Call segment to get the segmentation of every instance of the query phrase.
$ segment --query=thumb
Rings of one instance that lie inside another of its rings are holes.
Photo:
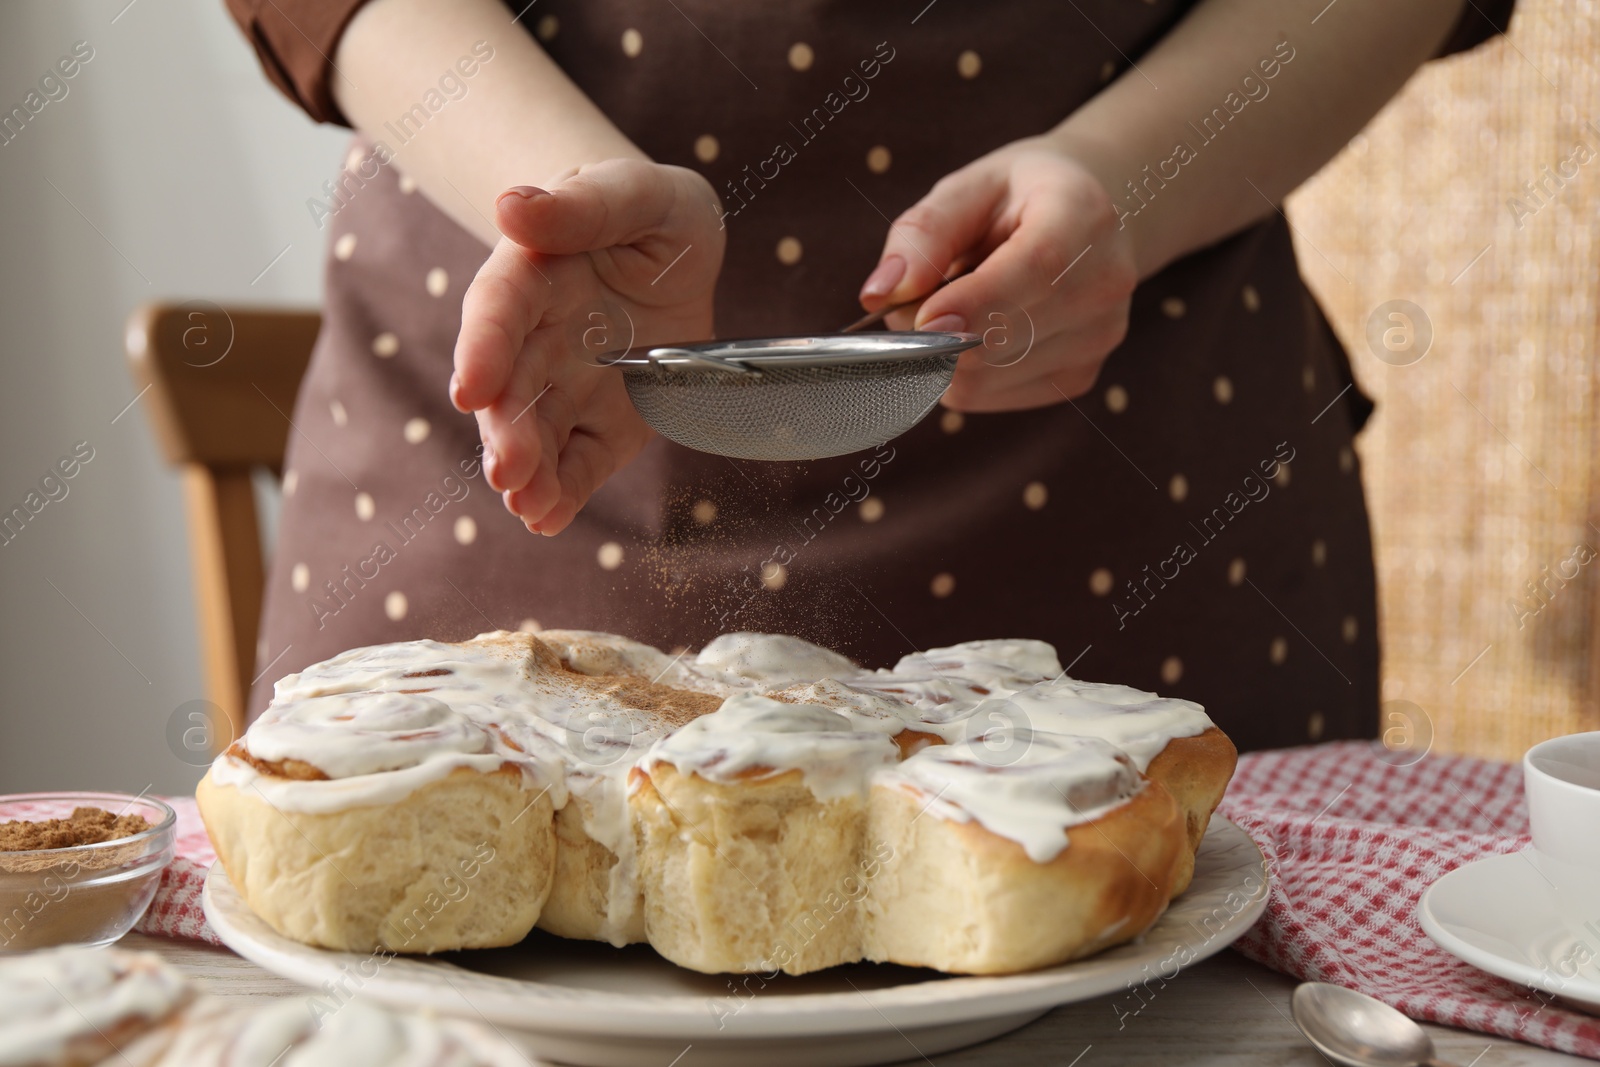
[[[997,204],[1006,189],[1004,175],[986,168],[968,168],[943,178],[925,197],[892,222],[879,262],[860,292],[860,303],[869,310],[916,299],[929,293],[949,277],[958,258],[982,242],[989,231]]]
[[[525,248],[550,255],[566,255],[637,243],[661,228],[671,214],[677,198],[677,185],[663,168],[640,160],[617,159],[590,166],[548,190],[524,185],[505,191],[496,202],[495,223],[506,237]]]

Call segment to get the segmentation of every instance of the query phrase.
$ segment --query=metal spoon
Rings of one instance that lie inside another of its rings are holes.
[[[1297,986],[1292,997],[1292,1014],[1300,1030],[1320,1052],[1334,1061],[1353,1067],[1453,1067],[1436,1057],[1433,1042],[1418,1024],[1393,1008],[1369,996],[1331,984],[1310,982]]]

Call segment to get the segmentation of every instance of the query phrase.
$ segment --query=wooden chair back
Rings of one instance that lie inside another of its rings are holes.
[[[182,475],[207,698],[220,709],[222,721],[213,724],[212,737],[220,748],[243,731],[248,695],[256,673],[256,646],[265,579],[265,563],[252,480],[253,470],[264,467],[280,478],[295,400],[321,323],[318,312],[227,307],[198,301],[179,304],[155,303],[138,308],[127,323],[126,348],[130,369],[163,453]]]

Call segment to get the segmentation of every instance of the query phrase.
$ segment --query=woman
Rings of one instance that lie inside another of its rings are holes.
[[[521,626],[607,629],[672,649],[740,628],[795,633],[879,666],[917,649],[985,636],[1032,636],[1053,642],[1073,674],[1196,698],[1245,749],[1375,733],[1378,656],[1371,544],[1351,439],[1370,410],[1329,327],[1299,279],[1280,198],[1330,158],[1430,56],[1469,46],[1502,28],[1511,4],[1353,0],[1289,11],[1269,0],[958,4],[739,4],[460,0],[228,0],[274,81],[313,116],[361,131],[344,173],[307,207],[331,239],[324,329],[297,408],[260,662],[269,679],[353,645]],[[804,464],[729,462],[652,439],[594,353],[627,344],[833,330],[861,311],[932,294],[891,325],[984,332],[987,344],[965,356],[939,413],[879,451]]]

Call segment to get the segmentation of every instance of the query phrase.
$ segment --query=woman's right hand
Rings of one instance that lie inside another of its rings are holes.
[[[499,196],[495,222],[503,236],[465,294],[449,395],[458,410],[475,412],[483,442],[485,478],[530,530],[551,535],[565,528],[597,488],[638,453],[652,434],[631,406],[618,369],[599,367],[594,356],[609,349],[712,337],[713,293],[725,249],[719,202],[709,183],[693,171],[627,158],[583,166],[545,190],[519,186]]]

